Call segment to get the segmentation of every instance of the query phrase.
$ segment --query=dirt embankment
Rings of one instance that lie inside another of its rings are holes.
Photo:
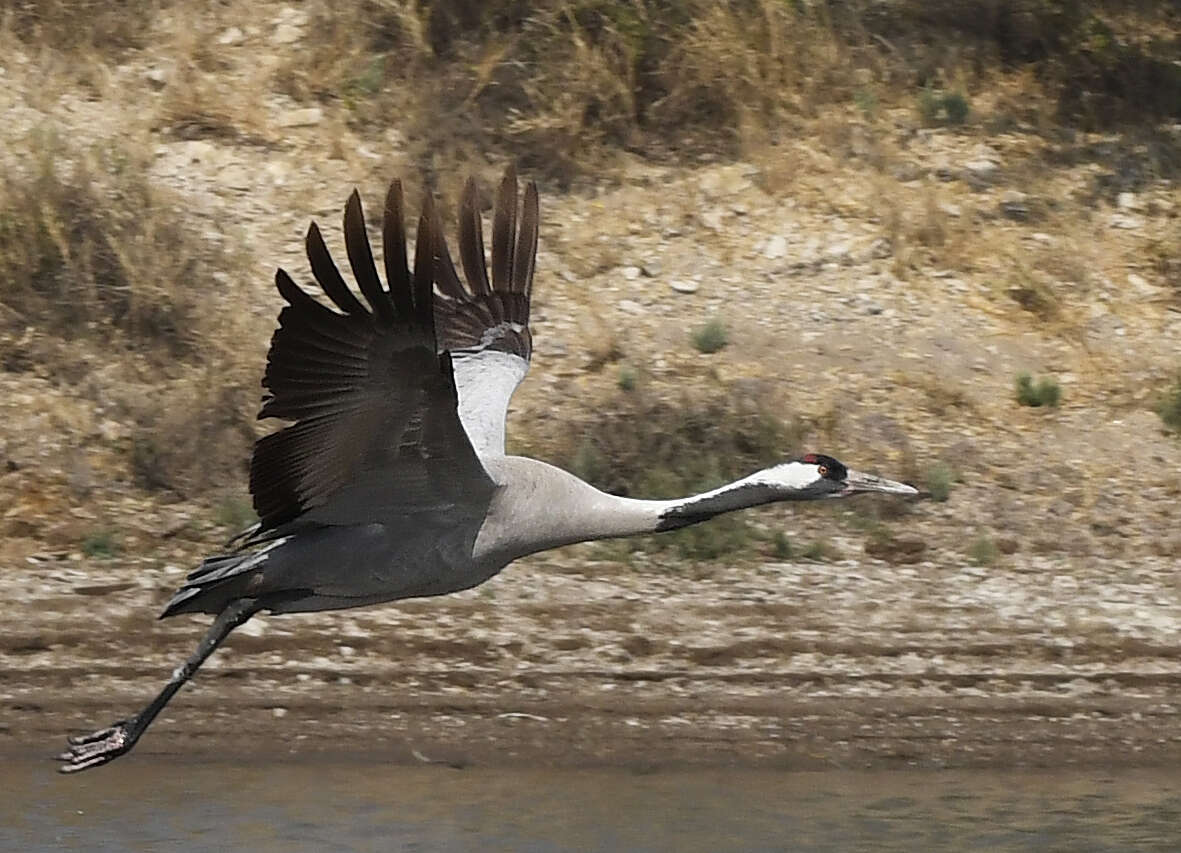
[[[573,465],[582,445],[568,437],[637,411],[636,396],[757,404],[790,424],[788,452],[806,447],[927,486],[947,500],[765,509],[734,542],[734,560],[704,561],[681,552],[580,547],[522,562],[482,588],[460,596],[354,612],[257,620],[239,631],[157,723],[141,751],[358,750],[452,762],[755,763],[786,767],[1164,762],[1181,754],[1181,600],[1177,580],[1181,446],[1153,410],[1179,368],[1181,211],[1175,180],[1176,127],[1101,133],[1043,127],[1013,108],[1032,81],[999,75],[972,92],[973,118],[961,126],[926,122],[911,101],[825,103],[800,116],[791,138],[754,145],[740,158],[658,161],[621,156],[570,195],[544,185],[533,372],[515,401],[510,425],[518,445]],[[299,102],[268,73],[315,31],[300,12],[264,2],[221,22],[184,61],[149,43],[81,80],[26,46],[3,52],[5,174],[21,175],[32,134],[49,125],[83,152],[117,138],[140,148],[147,181],[183,200],[187,230],[234,246],[241,268],[190,284],[231,321],[201,326],[226,367],[167,362],[5,318],[0,397],[0,594],[7,608],[0,640],[0,750],[53,753],[65,732],[102,725],[139,707],[197,641],[201,619],[152,620],[185,571],[242,523],[241,493],[225,475],[244,459],[248,407],[221,387],[260,367],[278,299],[269,285],[276,264],[301,274],[302,229],[315,216],[333,247],[340,203],[355,184],[374,202],[394,174],[417,180],[419,156],[393,126],[360,126],[343,101]],[[1013,382],[1023,370],[1060,383],[1061,406],[1035,409],[1016,403]],[[194,91],[237,131],[174,120]],[[730,343],[712,355],[695,350],[688,333],[713,318],[725,324]],[[223,407],[203,443],[191,438],[194,401]],[[252,398],[254,379],[231,390]]]

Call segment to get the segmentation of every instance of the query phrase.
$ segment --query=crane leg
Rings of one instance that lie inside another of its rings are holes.
[[[237,599],[228,604],[216,618],[190,657],[174,671],[170,679],[158,695],[136,715],[87,735],[68,737],[69,748],[56,757],[64,763],[58,768],[61,773],[72,773],[103,765],[130,751],[155,718],[185,682],[189,680],[229,633],[246,621],[260,609],[257,599]]]

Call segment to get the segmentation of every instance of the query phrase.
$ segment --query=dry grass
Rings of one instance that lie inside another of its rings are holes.
[[[33,44],[49,45],[59,50],[74,51],[94,51],[111,55],[144,45],[154,13],[165,4],[163,0],[14,0],[0,15],[0,22],[22,41]]]
[[[183,357],[194,351],[194,327],[200,322],[200,295],[185,285],[205,250],[186,239],[178,217],[163,215],[161,202],[147,181],[142,150],[116,146],[74,150],[52,127],[36,130],[23,141],[25,173],[5,171],[0,180],[0,294],[8,324],[32,324],[62,336],[121,340],[161,359]]]
[[[1025,85],[1018,108],[1087,124],[1181,115],[1181,74],[1171,62],[1166,34],[1178,26],[1175,16],[1158,12],[1143,24],[1163,34],[1160,39],[1125,40],[1108,22],[1131,14],[1107,3],[1057,0],[964,4],[902,1],[871,6],[756,0],[743,2],[546,0],[526,6],[507,0],[476,4],[455,0],[426,4],[405,0],[349,0],[342,4],[312,3],[312,39],[279,70],[280,89],[297,98],[344,102],[360,124],[380,123],[393,114],[425,166],[478,159],[497,149],[511,151],[527,170],[565,180],[621,148],[647,154],[736,152],[787,140],[827,104],[855,104],[870,119],[882,103],[914,103],[925,92],[939,92],[943,122],[975,121],[974,95],[994,89],[998,75],[1022,75]]]
[[[1165,425],[1174,432],[1181,433],[1181,374],[1179,374],[1168,389],[1162,395],[1157,407],[1157,411]]]
[[[338,3],[313,6],[315,40],[279,73],[283,90],[294,96],[344,102],[362,124],[394,114],[404,117],[401,127],[425,166],[480,157],[497,148],[511,150],[524,169],[563,181],[621,148],[656,155],[672,151],[737,151],[747,138],[775,136],[789,117],[807,113],[819,102],[848,97],[849,69],[840,41],[807,6],[775,2],[713,4],[698,0],[676,2],[577,2],[546,0],[526,8],[511,2],[419,4],[402,0],[351,0],[344,15]]]
[[[242,279],[243,256],[232,248],[196,237],[180,203],[152,185],[147,175],[147,146],[137,139],[83,148],[68,142],[52,128],[43,128],[12,144],[23,169],[7,168],[0,177],[0,361],[9,371],[35,371],[94,400],[108,416],[131,425],[131,438],[115,448],[126,460],[129,474],[143,486],[181,490],[201,488],[232,471],[237,475],[251,431],[247,419],[251,371],[238,347],[246,321],[233,306],[242,300],[233,283]]]
[[[163,107],[162,120],[182,136],[258,137],[249,120],[261,112],[242,101],[242,93],[279,92],[297,100],[340,104],[358,129],[377,130],[395,118],[411,157],[430,174],[508,151],[528,171],[562,183],[603,165],[622,149],[652,156],[749,152],[788,141],[832,105],[855,105],[867,121],[889,105],[913,104],[927,93],[940,93],[939,112],[948,122],[977,121],[976,97],[994,92],[1003,78],[1022,78],[1021,97],[1010,105],[1025,120],[1076,121],[1092,127],[1106,122],[1181,117],[1181,74],[1174,62],[1178,14],[1140,3],[1132,8],[1102,0],[978,0],[969,3],[896,0],[881,5],[771,0],[543,0],[539,2],[447,0],[311,0],[296,10],[309,19],[297,50],[276,45],[275,62],[259,62],[251,81],[219,85],[217,33],[244,13],[243,3],[196,0],[22,0],[3,17],[8,29],[29,45],[117,56],[146,42],[159,21],[173,68]],[[955,111],[948,98],[971,105],[971,113]],[[981,121],[1000,121],[1001,109],[984,112]]]

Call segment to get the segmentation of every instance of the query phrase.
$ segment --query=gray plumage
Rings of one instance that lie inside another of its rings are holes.
[[[306,233],[309,266],[330,307],[315,298],[281,269],[275,278],[284,302],[268,354],[260,418],[281,420],[285,425],[255,443],[249,485],[260,522],[232,541],[233,551],[208,558],[190,575],[160,616],[204,611],[217,617],[195,652],[141,712],[108,728],[70,740],[61,769],[68,773],[103,764],[130,750],[165,704],[232,630],[260,610],[281,613],[337,609],[453,592],[479,585],[520,556],[579,541],[675,529],[730,511],[775,501],[835,498],[865,491],[916,494],[910,486],[850,471],[832,457],[808,454],[705,493],[679,500],[647,501],[608,495],[555,466],[504,453],[505,418],[510,398],[526,373],[533,348],[528,316],[540,225],[536,186],[528,183],[522,199],[511,167],[501,183],[493,211],[490,273],[485,256],[478,186],[469,179],[458,209],[461,278],[451,258],[434,205],[427,197],[418,223],[413,264],[409,266],[401,185],[394,181],[386,197],[382,233],[384,285],[372,255],[360,199],[355,190],[346,203],[343,226],[346,254],[363,301],[348,287],[314,223]]]

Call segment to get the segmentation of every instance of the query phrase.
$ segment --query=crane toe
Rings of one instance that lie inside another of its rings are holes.
[[[70,747],[56,758],[64,763],[59,768],[59,772],[72,773],[107,763],[130,750],[134,741],[127,721],[120,721],[111,726],[86,735],[68,737]]]

